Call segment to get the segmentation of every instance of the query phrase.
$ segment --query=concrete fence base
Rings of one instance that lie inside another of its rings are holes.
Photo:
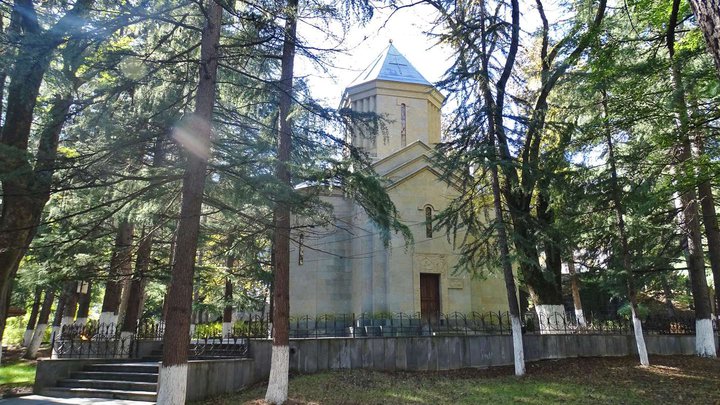
[[[291,340],[290,370],[307,373],[336,369],[352,369],[359,368],[390,371],[399,370],[446,370],[473,367],[480,368],[513,364],[512,336],[493,335],[489,336],[369,338],[354,338],[297,339]],[[637,355],[634,337],[630,335],[579,335],[527,335],[523,337],[526,361],[580,357]],[[670,355],[694,355],[695,336],[683,335],[653,335],[645,337],[649,354]],[[269,350],[262,345],[271,346],[269,341],[255,341],[252,345],[254,362],[270,364]]]
[[[290,341],[290,370],[302,373],[313,373],[327,370],[360,368],[385,371],[404,370],[448,370],[474,367],[481,368],[513,364],[512,336],[489,335],[484,336],[344,338],[294,339]],[[225,359],[189,361],[188,366],[187,400],[191,401],[236,392],[250,385],[268,378],[270,370],[271,340],[254,340],[251,344],[251,359]],[[634,337],[630,335],[527,335],[523,337],[526,361],[580,357],[625,356],[637,354]],[[663,355],[693,355],[695,348],[695,335],[645,335],[648,354]],[[102,360],[85,359],[81,360],[62,359],[41,361],[38,365],[35,387],[36,392],[86,364]]]

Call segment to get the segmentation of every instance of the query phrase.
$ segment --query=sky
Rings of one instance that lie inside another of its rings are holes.
[[[343,90],[350,83],[386,48],[391,39],[395,46],[426,79],[433,83],[438,81],[451,64],[451,53],[449,49],[435,44],[424,33],[433,29],[434,9],[427,5],[420,5],[403,9],[390,16],[389,10],[376,9],[373,19],[363,27],[356,27],[351,29],[342,46],[348,51],[335,54],[332,58],[332,65],[327,73],[304,58],[297,58],[296,74],[306,78],[313,96],[329,107],[338,107]],[[298,28],[300,36],[310,43],[333,43],[316,29],[307,24],[300,24]]]
[[[343,90],[386,48],[391,39],[395,46],[426,79],[433,83],[439,81],[452,63],[452,52],[448,47],[436,44],[426,33],[437,29],[433,23],[436,13],[433,7],[426,4],[420,4],[393,12],[388,9],[376,8],[373,19],[364,26],[357,26],[352,28],[340,46],[347,51],[332,54],[330,67],[325,71],[305,58],[296,58],[296,74],[307,79],[313,96],[328,107],[338,107]],[[301,20],[298,29],[299,35],[310,45],[322,44],[327,47],[333,47],[339,41],[330,39],[322,31],[328,28],[314,21],[305,21]],[[530,0],[521,0],[521,24],[525,35],[540,26],[540,21],[535,8],[535,2]],[[547,0],[543,2],[546,14],[551,24],[561,18],[560,0]],[[342,31],[337,27],[331,27],[330,31],[337,33]],[[321,30],[312,25],[321,26]],[[523,35],[524,40],[530,36]]]

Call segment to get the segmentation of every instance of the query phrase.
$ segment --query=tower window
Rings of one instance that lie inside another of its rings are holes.
[[[405,147],[407,142],[407,133],[406,122],[407,124],[406,115],[406,104],[402,102],[401,107],[401,147]]]
[[[430,207],[426,207],[425,210],[426,235],[426,237],[431,238],[433,237],[433,233],[432,214],[432,208]]]

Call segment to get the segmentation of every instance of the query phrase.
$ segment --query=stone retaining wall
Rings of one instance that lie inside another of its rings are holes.
[[[306,373],[312,373],[325,370],[359,368],[382,370],[445,370],[472,367],[486,367],[513,364],[512,341],[510,336],[493,335],[489,336],[368,338],[293,339],[290,343],[290,370]],[[624,356],[637,354],[634,337],[630,335],[525,335],[524,339],[525,361],[578,357],[611,356]],[[649,335],[645,337],[649,354],[674,355],[694,355],[695,336],[681,335]],[[251,346],[253,360],[257,363],[270,364],[270,341],[253,341]]]
[[[446,370],[473,367],[487,367],[513,364],[511,336],[489,335],[484,336],[430,337],[339,338],[293,339],[290,343],[290,370],[303,373],[313,373],[326,370],[359,368],[388,371],[399,370]],[[190,361],[188,365],[188,380],[187,399],[191,401],[234,392],[269,377],[271,353],[271,340],[254,340],[250,345],[252,359],[227,359]],[[524,340],[526,361],[560,358],[633,355],[637,353],[634,337],[630,335],[525,335]],[[35,389],[53,385],[59,379],[89,363],[103,361],[99,359],[61,359],[40,361],[38,365]],[[694,355],[695,335],[646,335],[645,339],[649,354],[666,355]]]

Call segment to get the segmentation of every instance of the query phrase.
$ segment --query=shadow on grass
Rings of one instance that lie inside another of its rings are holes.
[[[650,367],[640,367],[635,358],[586,358],[544,361],[527,364],[528,374],[521,378],[514,377],[512,367],[499,367],[485,370],[471,369],[437,372],[383,372],[364,370],[351,370],[331,371],[318,374],[294,376],[290,383],[290,404],[425,404],[429,405],[450,404],[565,404],[569,403],[590,404],[620,403],[625,404],[692,403],[714,403],[720,400],[720,361],[687,356],[652,356]],[[200,402],[205,405],[235,404],[244,403],[256,405],[263,404],[265,386],[257,386],[236,395]]]

